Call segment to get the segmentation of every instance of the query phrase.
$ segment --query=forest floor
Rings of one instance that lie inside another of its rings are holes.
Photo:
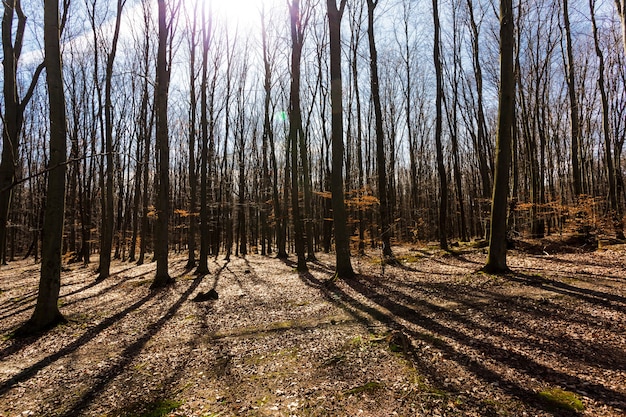
[[[626,246],[609,246],[593,252],[559,242],[527,242],[509,253],[510,275],[493,276],[478,272],[485,261],[485,249],[458,248],[456,253],[442,252],[433,247],[394,247],[402,266],[382,268],[377,254],[352,259],[358,276],[352,280],[332,282],[334,257],[322,253],[307,273],[297,273],[292,262],[257,255],[210,262],[211,274],[199,277],[184,269],[184,255],[172,256],[170,270],[176,284],[159,292],[149,290],[155,267],[114,261],[110,278],[96,284],[94,266],[68,265],[62,276],[60,307],[68,322],[38,337],[16,339],[11,332],[31,316],[36,297],[39,268],[32,260],[12,262],[0,270],[0,416],[385,416],[626,416]],[[194,303],[196,295],[216,288],[219,299]]]

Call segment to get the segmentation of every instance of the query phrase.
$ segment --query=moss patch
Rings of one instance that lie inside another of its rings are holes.
[[[138,414],[134,413],[132,414],[128,414],[127,417],[164,417],[181,406],[183,402],[172,400],[167,399],[163,400],[159,400],[152,403],[148,404],[143,412]]]
[[[358,386],[344,392],[344,395],[349,395],[358,394],[366,392],[371,392],[380,389],[384,387],[384,384],[381,383],[376,381],[370,381],[365,384]]]
[[[583,411],[585,407],[580,398],[574,393],[557,388],[552,389],[541,391],[538,395],[539,399],[548,406],[555,409],[560,409],[577,412]]]

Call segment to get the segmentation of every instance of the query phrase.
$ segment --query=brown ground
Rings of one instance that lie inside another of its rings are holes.
[[[333,257],[323,254],[308,274],[297,274],[291,263],[255,255],[225,263],[221,259],[210,264],[211,274],[201,279],[184,271],[184,257],[174,257],[170,267],[177,284],[166,290],[150,292],[154,263],[139,267],[127,263],[115,262],[111,278],[96,284],[93,269],[73,265],[63,274],[60,305],[69,322],[38,338],[14,339],[9,334],[32,313],[37,288],[38,266],[27,260],[1,267],[0,273],[0,416],[382,416],[527,416],[576,415],[540,396],[540,392],[560,388],[579,398],[585,406],[584,416],[626,416],[626,248],[615,246],[591,253],[577,250],[553,252],[559,247],[527,242],[524,253],[512,251],[508,261],[514,272],[503,278],[477,272],[486,258],[483,250],[466,250],[454,256],[431,249],[395,248],[404,266],[382,268],[374,255],[353,260],[358,279],[331,283]],[[191,301],[195,295],[215,287],[220,299],[200,303]]]

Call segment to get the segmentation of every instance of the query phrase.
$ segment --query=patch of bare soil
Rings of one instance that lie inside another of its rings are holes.
[[[482,249],[451,255],[434,250],[396,248],[402,267],[383,267],[374,255],[352,260],[359,275],[353,280],[331,282],[333,256],[321,254],[309,273],[297,274],[292,263],[255,255],[212,262],[208,276],[198,277],[184,270],[185,259],[173,256],[170,271],[177,283],[162,291],[149,291],[155,266],[114,262],[111,278],[96,284],[94,270],[73,265],[63,274],[60,306],[69,322],[38,337],[15,339],[9,334],[30,316],[35,303],[39,267],[28,260],[0,268],[0,398],[0,417],[19,416],[423,416],[621,416],[626,414],[626,251],[616,247],[596,252],[531,254],[512,251],[508,260],[513,272],[501,278],[477,272],[486,259]],[[192,299],[215,288],[220,298],[195,303]],[[565,399],[554,399],[545,393],[566,393]],[[574,411],[580,401],[584,411]]]

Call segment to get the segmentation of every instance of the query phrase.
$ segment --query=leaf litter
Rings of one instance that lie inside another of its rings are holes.
[[[319,253],[319,262],[310,264],[310,273],[297,274],[291,262],[255,255],[211,262],[211,273],[200,278],[183,269],[187,259],[173,256],[169,272],[177,282],[163,291],[149,291],[155,264],[139,266],[115,260],[110,278],[97,284],[94,269],[71,264],[63,275],[59,307],[69,322],[38,337],[14,339],[10,333],[30,316],[34,306],[39,268],[31,260],[15,262],[0,268],[0,416],[144,416],[161,414],[171,416],[562,416],[576,414],[594,416],[620,416],[626,414],[626,255],[622,247],[593,252],[536,254],[512,251],[508,260],[513,272],[501,277],[477,272],[486,259],[483,250],[464,250],[454,254],[405,246],[395,248],[402,263],[399,267],[382,266],[373,254],[352,260],[358,275],[353,279],[332,281],[334,257]],[[574,408],[562,407],[545,392],[555,392],[578,405]],[[213,291],[220,295],[195,303],[193,297]]]

